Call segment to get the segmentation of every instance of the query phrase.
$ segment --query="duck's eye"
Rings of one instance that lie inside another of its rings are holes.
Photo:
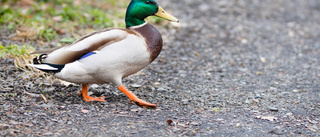
[[[151,2],[149,1],[144,2],[147,4],[151,4]]]

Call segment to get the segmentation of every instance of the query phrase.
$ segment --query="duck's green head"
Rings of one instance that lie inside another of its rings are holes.
[[[172,21],[178,22],[178,19],[167,13],[159,6],[155,0],[132,0],[127,9],[125,21],[126,23],[126,27],[128,28],[133,26],[137,26],[142,24],[145,23],[145,18],[146,18],[153,15],[156,16]]]

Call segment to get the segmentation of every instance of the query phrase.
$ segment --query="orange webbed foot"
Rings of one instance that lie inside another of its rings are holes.
[[[105,102],[105,97],[103,96],[97,97],[85,96],[87,97],[83,96],[83,99],[88,102],[95,101]]]
[[[82,91],[77,94],[82,95],[84,100],[88,102],[94,101],[98,101],[105,102],[105,97],[104,96],[96,97],[92,97],[87,94],[88,91],[87,84],[82,84]]]
[[[145,101],[140,99],[134,94],[128,90],[122,85],[119,87],[118,88],[118,89],[127,95],[130,100],[130,103],[132,103],[132,101],[138,105],[141,106],[145,107],[149,107],[153,108],[157,107],[157,105],[149,103]]]

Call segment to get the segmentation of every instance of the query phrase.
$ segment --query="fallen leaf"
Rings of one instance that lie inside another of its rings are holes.
[[[33,0],[21,0],[19,4],[22,6],[30,6],[34,3]]]
[[[29,8],[25,8],[21,10],[21,14],[23,15],[27,15],[27,14],[29,10]]]
[[[79,6],[83,3],[82,2],[81,0],[74,0],[74,5]]]
[[[74,84],[66,81],[60,80],[60,83],[63,85],[67,86],[67,87],[71,85],[75,85]]]
[[[43,11],[47,10],[47,9],[49,5],[47,4],[43,4],[41,7],[41,8]]]
[[[163,59],[158,59],[158,62],[166,63],[167,61]],[[320,74],[319,73],[319,75],[320,75]]]
[[[16,31],[16,36],[13,37],[16,37],[18,39],[30,39],[32,40],[37,38],[37,31],[35,31],[35,30],[31,28],[21,27],[22,28],[18,28]]]
[[[52,18],[53,20],[54,21],[59,22],[57,21],[61,21],[63,17],[61,16],[56,16]]]
[[[198,58],[200,55],[200,53],[195,51],[193,52]]]
[[[259,71],[255,73],[257,74],[255,75],[262,75],[264,73],[260,71]]]
[[[173,123],[173,120],[172,119],[169,119],[165,121],[167,122],[169,126]]]
[[[65,34],[67,32],[65,30],[57,27],[52,28],[57,32],[55,33],[61,34]]]

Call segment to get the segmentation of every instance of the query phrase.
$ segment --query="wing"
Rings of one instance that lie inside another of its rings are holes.
[[[61,48],[56,50],[49,54],[48,55],[42,62],[43,63],[56,64],[61,65],[73,62],[79,59],[85,55],[91,52],[102,49],[102,48],[111,44],[122,40],[126,38],[128,34],[134,34],[136,33],[132,31],[127,29],[105,29],[107,30],[98,31],[84,36],[76,41],[70,45]]]

